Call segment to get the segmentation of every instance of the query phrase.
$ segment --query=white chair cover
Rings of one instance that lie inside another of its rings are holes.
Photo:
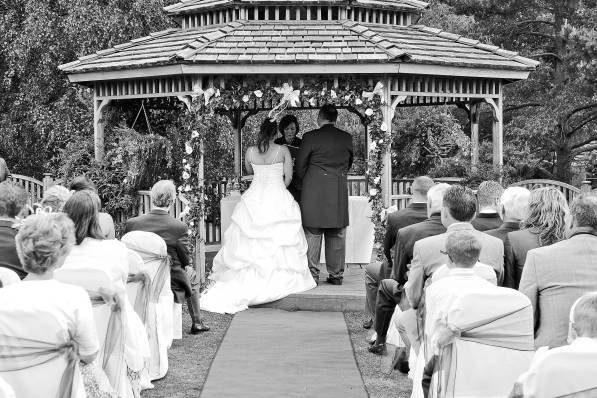
[[[16,398],[16,396],[14,390],[4,379],[0,377],[0,398]]]
[[[168,349],[171,345],[173,338],[174,307],[173,306],[174,300],[170,284],[170,259],[167,253],[167,246],[163,239],[154,233],[141,231],[133,231],[124,235],[121,241],[131,250],[137,253],[143,261],[143,270],[148,273],[151,278],[151,285],[143,287],[148,291],[146,295],[138,295],[135,304],[135,311],[142,311],[141,318],[145,324],[149,338],[151,355],[149,373],[151,380],[160,379],[166,375],[168,368]],[[145,300],[143,304],[139,304],[140,296]]]
[[[17,397],[36,398],[86,398],[82,377],[79,370],[76,344],[71,341],[69,326],[62,323],[53,313],[29,306],[25,308],[17,304],[8,309],[0,310],[0,376],[14,391]],[[0,395],[4,389],[0,388]]]
[[[430,388],[430,397],[507,397],[519,375],[527,369],[534,353],[533,324],[533,310],[530,302],[526,296],[512,289],[496,287],[483,292],[464,293],[454,301],[447,315],[447,327],[444,331],[452,331],[454,340],[451,344],[446,345],[440,352]]]
[[[0,268],[0,281],[2,282],[2,286],[5,287],[12,284],[17,283],[21,281],[17,273],[7,268],[1,267]]]
[[[93,310],[97,333],[101,346],[98,360],[112,386],[121,397],[133,397],[133,391],[127,377],[127,366],[125,360],[125,341],[127,322],[126,317],[122,308],[126,299],[119,291],[119,287],[115,284],[108,274],[96,268],[91,269],[79,268],[61,268],[55,271],[55,279],[65,283],[81,286],[88,292],[93,306]],[[103,297],[110,297],[113,302],[106,302]]]

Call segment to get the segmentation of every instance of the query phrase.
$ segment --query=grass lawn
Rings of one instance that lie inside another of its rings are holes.
[[[206,323],[212,328],[209,332],[197,335],[189,335],[190,321],[186,307],[183,307],[183,339],[174,341],[173,345],[169,351],[169,370],[166,377],[154,382],[155,389],[142,391],[142,398],[185,398],[189,397],[198,398],[208,375],[208,371],[233,317],[229,315],[222,315],[203,312]],[[394,370],[391,374],[385,374],[380,370],[386,368],[381,357],[371,354],[367,350],[367,339],[369,332],[361,327],[365,314],[358,312],[345,313],[345,319],[349,332],[358,366],[360,370],[367,390],[371,398],[392,397],[409,397],[411,388],[411,382],[407,377]]]

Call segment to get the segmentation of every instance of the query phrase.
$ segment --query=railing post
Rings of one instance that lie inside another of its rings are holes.
[[[43,188],[44,194],[46,190],[53,185],[54,185],[54,181],[51,173],[44,173],[44,176],[42,181],[43,183]]]

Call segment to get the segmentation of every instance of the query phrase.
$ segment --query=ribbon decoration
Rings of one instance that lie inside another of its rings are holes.
[[[384,86],[382,82],[377,82],[372,92],[363,91],[362,93],[362,97],[366,99],[372,99],[375,95],[379,95],[382,99],[384,94],[383,90]]]
[[[287,83],[283,83],[282,87],[277,87],[273,89],[278,93],[283,96],[278,105],[272,109],[269,113],[270,119],[275,119],[279,113],[283,111],[289,103],[293,107],[297,107],[300,103],[300,90],[294,90],[294,88]]]

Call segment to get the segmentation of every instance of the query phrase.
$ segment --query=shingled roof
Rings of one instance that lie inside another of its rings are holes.
[[[282,4],[306,6],[315,5],[326,5],[339,6],[344,5],[361,6],[365,6],[388,9],[412,11],[418,11],[426,8],[428,3],[418,0],[187,0],[163,8],[170,15],[178,15],[190,13],[199,10],[220,8],[225,6],[236,5],[274,5],[278,6]]]
[[[301,64],[324,63],[402,63],[431,64],[530,71],[535,69],[537,62],[520,56],[515,53],[439,30],[417,25],[405,26],[386,26],[346,21],[236,21],[223,25],[216,25],[198,29],[172,29],[160,32],[83,57],[76,61],[59,66],[61,70],[71,73],[139,68],[162,65],[189,64],[271,64],[286,63]]]

